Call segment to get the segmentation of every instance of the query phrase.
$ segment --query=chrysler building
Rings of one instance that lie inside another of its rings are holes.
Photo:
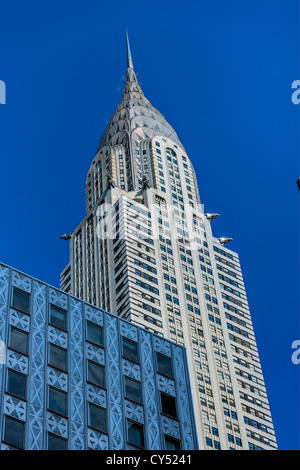
[[[246,295],[238,254],[228,248],[228,233],[219,239],[212,234],[212,226],[218,214],[204,212],[200,197],[194,168],[177,134],[161,113],[146,99],[136,77],[129,42],[126,35],[127,69],[124,90],[119,104],[104,131],[86,177],[86,216],[72,232],[62,237],[68,239],[70,244],[70,261],[61,273],[61,289],[68,293],[137,325],[186,347],[199,449],[243,450],[278,449],[263,376]]]

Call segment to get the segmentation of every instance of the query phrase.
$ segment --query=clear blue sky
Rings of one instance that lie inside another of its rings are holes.
[[[53,285],[59,286],[59,273],[68,261],[68,243],[59,239],[60,235],[75,228],[85,214],[85,176],[107,122],[119,101],[126,67],[125,44],[125,28],[128,28],[135,69],[146,97],[161,111],[177,132],[195,166],[202,202],[208,212],[213,211],[222,214],[213,224],[214,235],[234,238],[229,247],[239,253],[278,442],[280,449],[299,449],[299,367],[291,362],[291,342],[300,338],[299,321],[299,195],[296,184],[299,173],[299,108],[291,102],[291,83],[299,78],[299,14],[297,1],[262,0],[168,1],[116,1],[111,2],[54,0],[50,2],[7,0],[0,3],[0,77],[7,85],[7,105],[0,105],[0,199],[0,261]]]

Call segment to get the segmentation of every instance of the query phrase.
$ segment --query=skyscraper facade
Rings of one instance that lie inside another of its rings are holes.
[[[77,227],[64,238],[70,239],[70,261],[61,274],[61,289],[94,305],[105,309],[150,331],[186,347],[199,445],[199,449],[276,449],[277,445],[238,255],[226,247],[231,238],[217,238],[212,235],[211,223],[219,214],[204,214],[193,166],[175,131],[145,97],[135,75],[129,43],[127,36],[127,72],[122,97],[102,136],[95,156],[88,170],[86,180],[86,216]]]
[[[185,349],[180,346],[56,289],[36,279],[0,263],[0,450],[14,449],[39,450],[139,450],[143,449],[160,450],[197,450],[197,441]]]

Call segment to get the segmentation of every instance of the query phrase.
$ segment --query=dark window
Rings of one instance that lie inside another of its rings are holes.
[[[50,433],[48,433],[48,450],[67,450],[67,440],[57,436]]]
[[[89,404],[89,426],[102,432],[107,432],[107,414],[106,410],[94,405],[90,403]]]
[[[91,383],[100,387],[105,387],[105,373],[104,375],[105,369],[101,366],[93,362],[88,361],[88,375],[87,380],[90,384]]]
[[[66,330],[67,329],[66,312],[66,311],[59,308],[55,306],[51,305],[50,308],[50,323],[54,326],[58,328]]]
[[[14,288],[13,291],[13,299],[12,306],[17,309],[25,313],[29,314],[30,312],[30,295],[18,289]]]
[[[173,418],[177,419],[176,402],[175,398],[172,397],[163,393],[161,393],[161,403],[162,413],[167,415]]]
[[[26,399],[26,376],[23,375],[16,372],[12,370],[8,369],[7,380],[7,392],[22,399]]]
[[[127,398],[133,401],[140,403],[142,402],[142,394],[141,383],[138,382],[129,378],[125,377],[125,392],[126,398]]]
[[[87,338],[86,336],[87,341],[88,341],[99,346],[103,346],[103,328],[94,324],[87,322]]]
[[[125,338],[123,338],[123,356],[132,361],[137,362],[139,361],[138,354],[138,344],[131,341]]]
[[[63,392],[59,390],[49,387],[49,410],[55,413],[57,413],[61,415],[66,416],[67,406],[67,398],[66,393]]]
[[[180,450],[180,441],[179,441],[168,436],[165,436],[165,449],[168,450]]]
[[[18,351],[22,353],[27,354],[28,352],[28,334],[14,327],[11,327],[10,334],[10,340],[9,347]]]
[[[141,448],[144,448],[144,435],[143,426],[141,425],[128,420],[127,422],[128,438],[128,443]]]
[[[24,433],[25,425],[24,423],[6,416],[5,415],[4,434],[4,441],[8,444],[19,448],[23,448],[24,446]]]
[[[162,355],[158,353],[157,354],[157,360],[158,372],[164,375],[171,377],[173,377],[172,364],[172,359],[168,357]]]
[[[50,365],[58,369],[65,371],[67,370],[67,354],[66,350],[63,349],[56,346],[52,344],[50,344],[50,352],[49,365]]]

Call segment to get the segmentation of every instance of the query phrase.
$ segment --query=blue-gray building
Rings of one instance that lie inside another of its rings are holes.
[[[0,329],[1,353],[0,378],[0,414],[1,449],[72,449],[76,450],[95,449],[104,450],[117,449],[183,449],[192,450],[197,448],[197,441],[185,349],[177,344],[160,337],[7,266],[0,264]]]

